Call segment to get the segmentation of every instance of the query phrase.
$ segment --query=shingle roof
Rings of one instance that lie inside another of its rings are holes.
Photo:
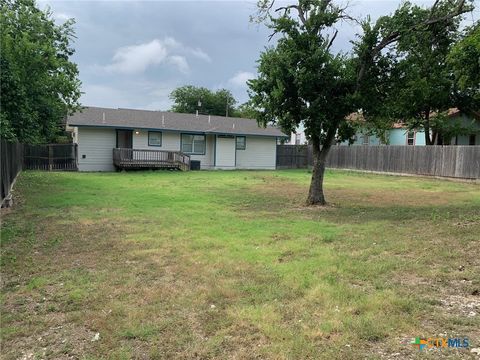
[[[364,116],[360,113],[356,112],[352,112],[354,113],[349,114],[346,118],[347,121],[353,123],[363,123],[366,121]],[[446,113],[447,116],[451,118],[454,117],[461,115],[461,111],[457,108],[449,108]],[[397,129],[404,128],[408,128],[407,124],[404,121],[398,120],[392,124],[392,128]],[[437,116],[437,112],[431,112],[429,116],[433,117]]]
[[[120,128],[143,129],[151,129],[223,134],[256,135],[282,137],[287,136],[277,128],[270,125],[264,128],[258,126],[256,121],[251,119],[228,117],[201,115],[167,112],[143,110],[125,109],[117,109],[94,107],[85,107],[82,111],[68,117],[67,121],[68,125],[73,126],[110,127]]]

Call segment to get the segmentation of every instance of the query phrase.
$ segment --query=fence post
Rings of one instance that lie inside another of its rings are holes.
[[[18,175],[22,169],[23,155],[23,145],[18,143],[9,143],[4,139],[0,139],[1,145],[1,152],[0,150],[1,159],[0,163],[1,167],[0,175],[1,179],[1,207],[7,207],[11,206],[13,202],[11,192],[14,183]]]
[[[53,146],[51,145],[47,145],[48,147],[48,170],[51,171],[52,171],[53,163]]]
[[[399,145],[377,146],[333,146],[328,156],[327,163],[329,168],[347,168],[361,170],[437,176],[470,179],[480,179],[480,146],[436,146],[417,146]],[[312,164],[312,145],[279,145],[276,161],[280,161],[281,168],[309,168]]]
[[[78,160],[78,144],[76,143],[74,144],[74,148],[75,164],[75,168],[77,171],[79,167]]]

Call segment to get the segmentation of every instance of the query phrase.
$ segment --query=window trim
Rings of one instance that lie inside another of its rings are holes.
[[[163,133],[160,131],[148,131],[148,146],[157,147],[162,147],[163,141]],[[151,144],[150,141],[150,134],[152,133],[159,133],[160,135],[160,145],[155,144]]]
[[[246,136],[236,136],[235,139],[235,149],[238,150],[246,150]],[[239,148],[238,145],[237,140],[238,138],[242,138],[244,139],[243,148]]]
[[[205,155],[206,151],[207,144],[206,139],[206,135],[203,133],[180,133],[180,151],[186,154],[191,155]],[[192,152],[187,152],[183,151],[183,135],[198,136],[203,136],[205,145],[204,148],[203,153],[199,152],[193,152],[194,148],[193,143],[193,138],[192,141]]]
[[[407,130],[406,135],[406,145],[409,146],[415,146],[416,142],[416,130],[412,130],[412,131]],[[413,132],[413,138],[409,138],[409,133],[410,133]],[[409,139],[412,139],[413,141],[413,143],[411,144],[409,144]]]
[[[363,135],[361,137],[362,141],[361,145],[365,145],[366,146],[370,145],[370,139],[369,135],[365,134],[361,134]]]

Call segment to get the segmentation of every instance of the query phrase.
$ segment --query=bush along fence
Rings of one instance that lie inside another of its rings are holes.
[[[353,146],[336,146],[332,147],[327,159],[327,167],[391,173],[409,174],[468,179],[480,179],[480,146],[394,146],[390,145],[368,146],[355,145]],[[296,168],[306,168],[313,165],[312,146],[303,145],[277,145],[277,169]]]
[[[1,138],[1,202],[1,207],[8,207],[12,205],[12,201],[11,190],[17,176],[22,169],[43,170],[69,170],[74,171],[78,169],[77,158],[78,153],[76,144],[59,144],[37,145],[25,145],[18,143],[11,143]]]

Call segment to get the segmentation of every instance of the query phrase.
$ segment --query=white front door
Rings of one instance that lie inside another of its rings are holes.
[[[216,145],[215,150],[216,158],[215,165],[217,168],[228,169],[235,169],[235,158],[236,154],[235,145],[235,136],[228,136],[216,135]]]

